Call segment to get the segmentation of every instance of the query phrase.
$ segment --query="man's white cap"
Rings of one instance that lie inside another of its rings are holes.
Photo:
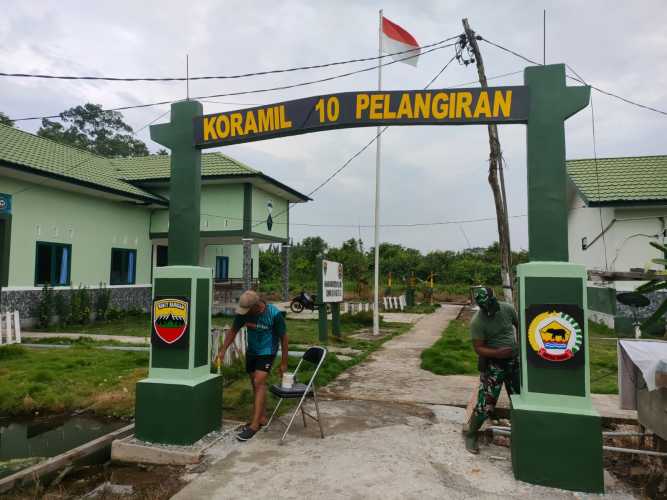
[[[248,313],[249,310],[260,302],[260,297],[255,291],[251,290],[247,290],[241,294],[238,305],[236,309],[236,313],[244,315]]]

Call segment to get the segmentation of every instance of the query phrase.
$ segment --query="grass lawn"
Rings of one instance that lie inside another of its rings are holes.
[[[66,349],[31,349],[16,345],[0,347],[0,414],[9,415],[25,414],[35,411],[58,413],[78,409],[90,409],[100,414],[118,416],[129,416],[133,414],[135,385],[136,381],[146,376],[148,363],[148,352],[111,351],[95,349],[85,346],[77,346]]]
[[[33,343],[58,343],[72,345],[66,349],[33,349],[14,345],[0,347],[0,415],[19,415],[35,412],[59,413],[87,409],[103,415],[129,417],[133,416],[136,381],[147,376],[148,352],[109,351],[95,348],[104,345],[123,345],[116,342],[100,342],[90,339],[71,340],[56,338],[37,340]],[[331,332],[325,345],[355,348],[361,352],[350,359],[341,359],[330,353],[320,373],[319,384],[325,385],[346,369],[358,363],[388,339],[410,329],[410,324],[383,324],[391,333],[383,339],[367,341],[349,338],[349,334],[368,326],[369,318],[364,316],[353,317],[343,315],[341,339],[332,338]],[[252,404],[252,394],[242,362],[222,369],[224,389],[223,400],[225,418],[247,418]],[[148,316],[128,318],[108,323],[81,326],[76,330],[68,328],[70,332],[128,335],[128,331],[143,334],[149,330]],[[291,344],[312,345],[318,344],[318,320],[287,320],[287,330]],[[231,318],[217,317],[212,319],[215,327],[231,323]],[[289,365],[292,371],[296,366],[298,359],[290,358]],[[272,383],[278,381],[275,372],[270,379]],[[311,373],[303,370],[302,381]]]
[[[456,374],[463,374],[478,375],[477,362],[477,356],[472,348],[468,324],[458,319],[450,323],[443,333],[441,338],[430,348],[422,352],[422,357],[421,367],[434,373],[443,375]],[[589,321],[590,368],[591,384],[591,391],[595,393],[613,394],[618,393],[617,380],[617,365],[616,342],[612,340],[602,340],[602,338],[616,337],[615,332],[606,327]]]
[[[70,333],[101,334],[108,335],[129,336],[150,337],[150,314],[144,314],[138,315],[134,314],[125,316],[117,320],[96,322],[84,324],[71,324],[62,326],[56,325],[51,325],[46,329],[39,329],[35,328],[35,331]]]

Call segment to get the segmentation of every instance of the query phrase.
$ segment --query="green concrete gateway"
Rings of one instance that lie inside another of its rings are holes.
[[[9,201],[0,211],[0,285],[2,289],[2,310],[19,311],[22,322],[29,324],[43,285],[53,286],[56,293],[68,293],[70,287],[87,286],[95,294],[101,283],[111,288],[112,307],[119,309],[136,308],[149,310],[154,269],[168,264],[170,156],[164,155],[108,159],[0,124],[0,199]],[[218,310],[231,306],[243,287],[243,240],[249,241],[251,281],[255,284],[259,273],[259,244],[285,244],[289,238],[288,204],[306,202],[306,196],[255,169],[220,153],[201,155],[201,215],[192,222],[201,234],[196,264],[213,270],[213,301]],[[265,223],[272,212],[272,224]]]
[[[191,319],[196,302],[198,315],[205,295],[198,298],[200,269],[196,267],[199,230],[194,223],[199,212],[201,149],[206,148],[338,128],[390,125],[458,125],[492,123],[518,123],[527,124],[527,145],[529,252],[531,262],[519,268],[521,334],[522,394],[512,398],[512,460],[515,477],[526,482],[580,491],[604,492],[600,416],[593,410],[590,397],[585,269],[568,262],[568,247],[564,121],[589,103],[590,87],[566,87],[564,64],[525,68],[525,86],[481,89],[436,89],[427,91],[355,92],[312,97],[265,106],[203,116],[200,102],[188,101],[172,104],[171,123],[151,126],[151,138],[172,150],[172,173],[169,235],[170,245],[169,270],[158,276],[172,281],[155,284],[153,339],[157,337],[156,312],[167,303],[177,317],[189,302]],[[217,393],[206,408],[207,416],[195,415],[180,424],[197,430],[190,439],[219,426],[219,382],[195,362],[197,345],[191,338],[182,342],[182,351],[162,345],[169,342],[162,338],[154,343],[150,378],[139,383],[137,402],[137,435],[148,436],[158,420],[176,414],[186,419],[181,405],[192,404],[195,408],[213,384]],[[183,442],[183,430],[160,430],[162,442]],[[167,370],[160,365],[166,359],[178,365]]]

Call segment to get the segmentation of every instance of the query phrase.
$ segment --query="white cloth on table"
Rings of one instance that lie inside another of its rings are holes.
[[[636,409],[636,387],[638,386],[637,375],[641,372],[649,392],[659,388],[656,384],[656,374],[660,372],[667,372],[667,341],[638,339],[625,339],[619,340],[618,357],[618,378],[620,405],[622,409]]]

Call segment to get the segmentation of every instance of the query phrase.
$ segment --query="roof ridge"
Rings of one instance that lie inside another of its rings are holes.
[[[614,160],[612,159],[637,159],[660,158],[667,158],[667,154],[663,155],[656,155],[634,156],[621,156],[607,157],[587,158],[567,159],[566,163],[574,162],[587,161]]]

